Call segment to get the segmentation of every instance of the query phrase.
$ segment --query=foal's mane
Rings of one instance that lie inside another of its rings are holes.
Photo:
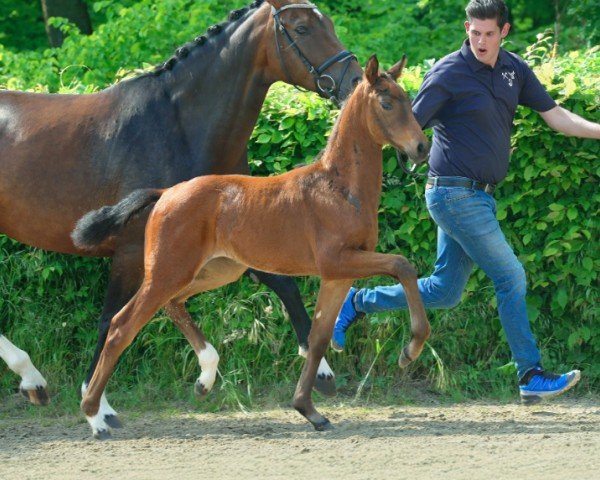
[[[149,76],[159,76],[165,72],[172,70],[175,65],[190,54],[194,50],[203,45],[213,37],[219,34],[228,26],[237,22],[241,19],[247,19],[246,14],[255,10],[261,6],[264,0],[254,0],[250,5],[230,12],[226,21],[208,27],[206,33],[198,36],[193,40],[176,49],[175,53],[168,59],[164,62],[158,65],[152,70],[141,75],[137,78]],[[240,25],[244,22],[239,22]]]

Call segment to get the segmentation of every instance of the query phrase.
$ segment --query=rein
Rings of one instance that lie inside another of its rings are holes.
[[[291,9],[317,9],[316,5],[312,4],[290,4],[284,6],[279,9],[271,8],[274,21],[274,27],[276,47],[277,52],[280,63],[287,79],[289,84],[293,84],[281,52],[281,46],[279,41],[278,32],[281,32],[314,79],[318,90],[324,94],[335,103],[339,105],[339,90],[350,64],[351,60],[357,60],[355,55],[345,49],[327,59],[319,67],[314,67],[298,46],[280,19],[280,15],[283,11]],[[347,63],[337,84],[332,76],[324,73],[334,64],[343,62]],[[300,91],[306,91],[295,85],[293,86]]]
[[[415,171],[419,165],[413,164],[409,169],[406,165],[406,161],[407,157],[404,153],[397,149],[394,149],[395,151],[398,165],[404,173],[410,176],[415,177],[424,177],[428,176],[427,170],[425,173]]]

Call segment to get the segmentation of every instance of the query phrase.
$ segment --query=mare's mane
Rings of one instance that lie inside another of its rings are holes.
[[[208,27],[206,33],[198,36],[193,40],[176,49],[175,53],[166,61],[156,66],[151,71],[145,72],[136,78],[151,76],[159,76],[163,73],[171,70],[179,62],[190,54],[194,50],[203,45],[213,37],[219,34],[229,25],[239,21],[241,19],[245,20],[249,12],[254,12],[257,8],[261,6],[264,0],[254,0],[250,5],[230,12],[226,21]],[[240,25],[244,22],[239,22]]]

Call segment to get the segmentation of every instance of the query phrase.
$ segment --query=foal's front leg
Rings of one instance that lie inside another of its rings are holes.
[[[248,269],[245,274],[255,281],[259,281],[272,289],[277,296],[281,299],[289,315],[293,327],[296,334],[299,346],[299,355],[306,358],[308,351],[308,337],[311,327],[311,323],[301,298],[299,289],[295,281],[292,277],[268,273],[252,269]],[[314,387],[317,391],[326,396],[336,396],[335,374],[323,356],[318,368]]]
[[[369,251],[355,250],[347,250],[341,254],[339,263],[327,267],[328,276],[342,278],[350,276],[354,278],[365,278],[377,275],[388,275],[401,283],[404,288],[408,304],[411,322],[411,329],[412,337],[410,343],[403,348],[399,358],[399,365],[403,368],[419,357],[430,334],[430,327],[417,283],[417,273],[411,263],[404,257],[400,255],[383,254]]]
[[[315,380],[315,375],[331,338],[336,317],[347,292],[353,281],[348,279],[331,281],[322,279],[314,315],[313,323],[308,340],[309,347],[307,357],[294,395],[293,404],[294,408],[309,420],[316,430],[325,430],[330,426],[330,422],[316,410],[312,402],[311,393]]]

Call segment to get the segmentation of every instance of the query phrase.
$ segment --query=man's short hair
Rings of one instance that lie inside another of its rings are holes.
[[[496,19],[498,25],[501,30],[508,21],[509,15],[507,6],[503,0],[470,0],[465,10],[469,22],[471,22],[473,18],[481,20]]]

